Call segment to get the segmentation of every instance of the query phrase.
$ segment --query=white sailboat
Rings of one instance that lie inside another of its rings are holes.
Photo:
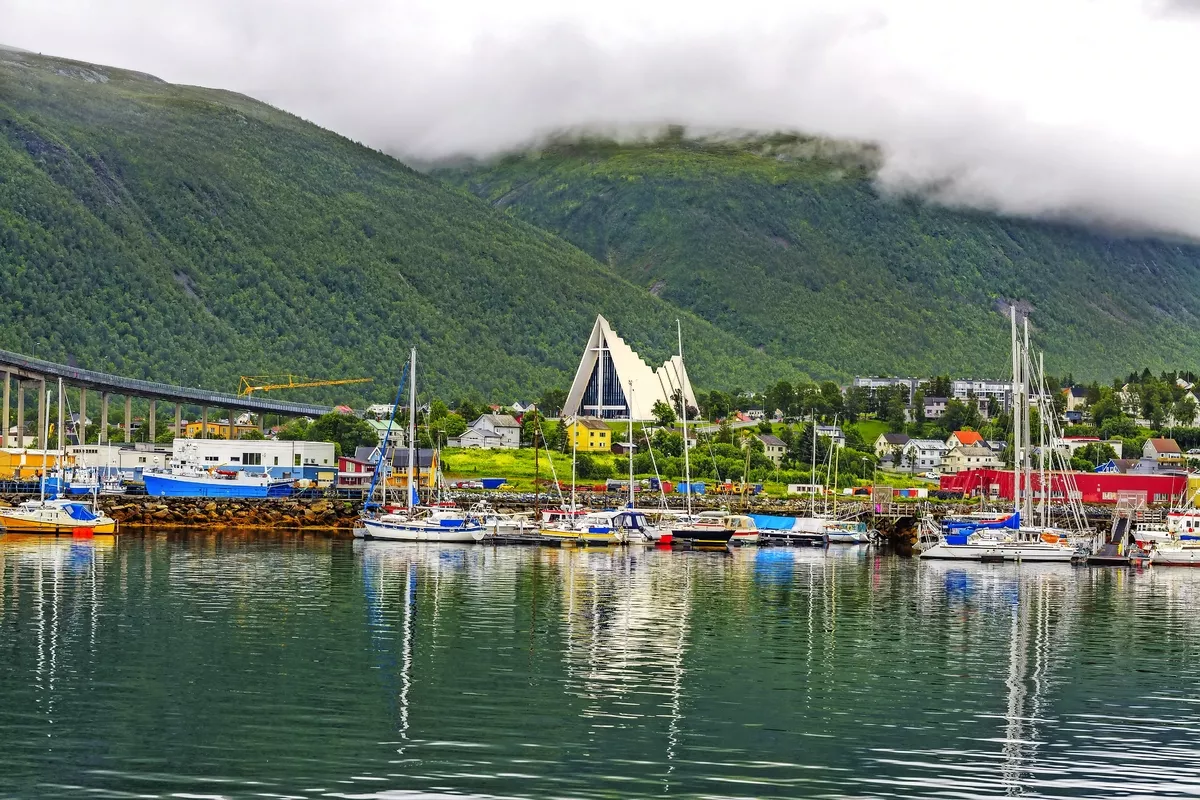
[[[363,516],[360,520],[363,538],[390,541],[426,542],[475,542],[484,531],[478,521],[457,509],[441,508],[423,509],[417,508],[414,469],[416,461],[416,349],[412,348],[408,375],[410,392],[408,439],[408,456],[406,470],[405,506],[402,511]],[[386,475],[390,465],[388,454],[388,442],[386,438],[376,470],[376,481],[382,472],[385,477],[384,490],[386,494]]]
[[[1044,469],[1042,477],[1042,526],[1033,526],[1025,522],[1032,517],[1031,448],[1029,412],[1028,322],[1026,318],[1024,348],[1018,345],[1016,307],[1010,309],[1013,371],[1014,511],[1010,516],[1002,517],[991,523],[960,519],[947,521],[940,532],[937,543],[921,551],[921,559],[947,559],[981,561],[1068,562],[1077,556],[1077,548],[1066,531],[1046,526]]]

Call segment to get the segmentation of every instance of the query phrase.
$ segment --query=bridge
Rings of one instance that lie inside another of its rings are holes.
[[[63,379],[64,385],[78,389],[80,419],[87,419],[88,391],[100,392],[100,443],[107,441],[110,394],[124,397],[124,442],[130,442],[132,423],[132,398],[149,400],[149,424],[151,432],[156,429],[157,402],[174,403],[175,429],[177,436],[182,427],[182,405],[199,405],[202,410],[202,435],[207,436],[209,407],[229,411],[231,439],[233,431],[233,410],[293,417],[315,417],[332,411],[331,407],[242,396],[123,377],[43,360],[0,349],[0,371],[3,375],[2,397],[3,413],[0,429],[0,447],[22,446],[23,440],[12,441],[8,425],[14,386],[19,430],[23,432],[26,391],[36,390],[38,407],[38,437],[46,429],[47,399],[47,381]],[[64,423],[64,405],[59,403],[58,430],[62,434]]]

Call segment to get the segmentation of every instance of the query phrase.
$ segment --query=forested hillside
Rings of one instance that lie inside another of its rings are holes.
[[[375,384],[288,394],[293,399],[389,398],[410,344],[421,348],[423,389],[451,396],[470,391],[509,401],[567,385],[596,314],[602,312],[645,358],[661,361],[675,348],[674,319],[682,315],[694,381],[705,387],[761,386],[794,369],[617,277],[570,244],[410,169],[392,159],[260,103],[226,92],[170,85],[149,76],[0,49],[0,347],[122,374],[234,390],[239,375],[292,372],[324,377],[373,376]]]
[[[868,373],[999,377],[1007,373],[1009,303],[1030,310],[1038,341],[1047,348],[1047,369],[1100,379],[1147,365],[1156,370],[1194,364],[1200,355],[1200,247],[1110,235],[1078,227],[955,211],[913,200],[882,197],[872,182],[872,153],[836,144],[783,136],[735,144],[689,141],[678,135],[635,147],[600,141],[570,142],[489,164],[439,170],[440,174],[511,214],[563,236],[632,281],[775,356],[788,359],[814,375],[839,377]]]

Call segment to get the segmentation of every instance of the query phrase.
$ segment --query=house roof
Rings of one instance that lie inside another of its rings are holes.
[[[904,433],[884,433],[880,435],[888,445],[902,445],[907,443],[911,437]]]
[[[779,438],[770,434],[760,434],[758,437],[763,444],[767,446],[786,448],[786,444]]]
[[[1087,388],[1080,386],[1071,386],[1063,389],[1063,393],[1068,393],[1072,396],[1078,398],[1085,398],[1087,393]]]
[[[983,441],[982,435],[978,431],[961,430],[953,432],[952,436],[957,439],[961,445],[974,445]]]
[[[1153,438],[1146,441],[1148,442],[1158,454],[1182,454],[1180,447],[1174,439],[1164,438]]]
[[[905,445],[920,449],[939,449],[944,450],[948,449],[946,442],[941,440],[923,439],[911,439]]]
[[[928,396],[924,398],[924,402],[926,405],[940,403],[946,403],[949,398],[938,396]]]
[[[600,419],[588,417],[578,417],[573,421],[584,428],[595,430],[609,430],[608,425]]]
[[[980,445],[960,445],[950,450],[950,454],[957,454],[968,457],[995,457],[994,452],[988,447]]]
[[[355,449],[353,459],[367,463],[373,463],[377,458],[376,454],[379,448],[370,446],[360,446]]]
[[[840,436],[844,435],[840,427],[832,425],[818,425],[817,430],[818,434],[826,434],[836,436]]]
[[[421,469],[429,468],[433,464],[434,450],[423,448],[418,450],[416,462],[416,466]],[[409,461],[407,448],[402,448],[397,450],[393,457],[393,467],[407,469]]]
[[[519,428],[520,424],[513,416],[505,414],[483,414],[472,423],[472,428],[485,420],[489,421],[494,427],[504,427]]]

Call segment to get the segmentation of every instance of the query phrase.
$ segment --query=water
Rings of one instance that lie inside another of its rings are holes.
[[[748,549],[730,555],[621,550],[588,552],[336,542],[307,537],[190,535],[123,536],[117,544],[0,538],[0,797],[386,798],[889,797],[929,796],[1162,797],[1200,794],[1199,572],[1161,569],[1135,573],[1065,567],[938,565],[859,551]]]

